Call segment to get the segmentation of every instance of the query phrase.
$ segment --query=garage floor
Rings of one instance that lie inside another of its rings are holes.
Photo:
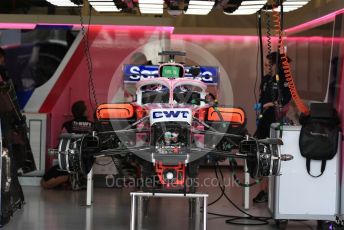
[[[95,188],[94,193],[94,205],[89,209],[85,205],[86,190],[75,192],[68,190],[43,190],[39,187],[23,187],[25,195],[26,203],[22,209],[16,212],[10,222],[2,229],[7,230],[17,229],[34,230],[62,230],[66,229],[81,230],[91,230],[95,229],[104,230],[128,230],[130,217],[130,198],[129,194],[131,190],[127,189],[109,188]],[[155,230],[182,230],[191,229],[188,217],[188,201],[184,199],[160,198],[155,198],[150,201],[149,208],[149,216],[145,218],[144,229]],[[230,225],[225,223],[226,218],[219,218],[208,214],[208,229],[212,230],[235,229],[248,229],[253,230],[264,229],[277,229],[274,221],[270,221],[270,225],[258,226],[242,226]],[[222,199],[214,205],[209,208],[208,212],[214,212],[233,215],[242,215],[230,205],[228,201]],[[316,229],[316,221],[289,221],[287,229],[299,230],[310,229]],[[242,189],[236,186],[232,186],[227,192],[230,198],[241,207],[242,201]],[[251,204],[249,212],[254,215],[265,216],[269,216],[267,209],[266,204]],[[211,194],[209,200],[210,202],[218,197],[220,193],[219,189],[215,187],[208,188],[199,188],[200,192],[207,192]],[[203,177],[209,176],[210,178],[214,177],[212,172],[207,169],[202,172]],[[257,193],[259,188],[255,188],[250,191],[253,196]]]

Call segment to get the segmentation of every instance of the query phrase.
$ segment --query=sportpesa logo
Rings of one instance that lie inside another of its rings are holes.
[[[188,115],[191,113],[188,111],[175,111],[171,110],[169,111],[154,111],[153,114],[153,119],[157,119],[165,117],[166,118],[177,118],[179,117],[184,118],[188,118]]]
[[[128,83],[129,82],[133,83],[144,79],[156,78],[159,77],[158,74],[158,67],[160,66],[147,66],[125,65],[124,67],[124,71],[125,77],[124,81]],[[218,80],[217,76],[217,68],[213,67],[201,67],[203,68],[199,76],[195,77],[193,77],[191,73],[190,74],[188,69],[191,67],[186,67],[185,66],[186,70],[184,77],[187,78],[200,80],[205,83],[208,84],[217,84]]]

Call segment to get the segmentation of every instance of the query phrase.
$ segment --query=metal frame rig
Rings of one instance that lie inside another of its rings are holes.
[[[279,175],[281,161],[292,160],[292,155],[281,154],[280,146],[284,143],[279,139],[267,139],[259,140],[247,134],[245,112],[240,108],[218,105],[216,100],[208,101],[207,96],[207,86],[199,76],[203,74],[200,66],[188,67],[188,72],[183,64],[174,62],[174,55],[181,55],[181,52],[165,51],[160,54],[169,56],[170,61],[159,65],[155,76],[150,76],[140,80],[136,84],[136,101],[129,103],[100,104],[96,110],[95,130],[91,133],[86,135],[70,134],[61,134],[58,150],[58,156],[60,168],[71,173],[80,173],[87,174],[91,169],[96,157],[108,156],[112,158],[121,175],[122,164],[137,165],[136,177],[140,180],[141,189],[145,191],[168,192],[196,192],[196,186],[194,182],[198,177],[198,169],[205,159],[211,159],[216,162],[229,158],[237,158],[246,159],[248,170],[252,178]]]

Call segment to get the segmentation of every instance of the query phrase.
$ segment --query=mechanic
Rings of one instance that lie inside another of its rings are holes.
[[[291,100],[291,96],[287,82],[284,73],[281,59],[279,54],[277,60],[277,52],[273,52],[266,56],[264,66],[264,75],[261,81],[260,88],[260,92],[259,103],[254,107],[258,110],[260,110],[260,114],[257,123],[257,129],[254,136],[259,139],[264,139],[270,137],[270,128],[271,124],[278,121],[282,121],[285,117],[287,113],[289,108],[289,104]],[[258,194],[253,200],[256,203],[262,203],[267,202],[268,198],[267,189],[267,182],[265,178],[261,183],[261,190]],[[279,76],[279,81],[276,80],[276,74],[280,75]],[[272,71],[270,74],[270,66]],[[291,61],[288,56],[288,61]]]
[[[0,82],[5,81],[9,80],[8,79],[7,72],[5,66],[5,53],[4,48],[3,50],[0,46]]]
[[[92,131],[93,129],[93,124],[92,122],[88,120],[87,111],[87,107],[84,101],[81,100],[76,102],[72,105],[72,113],[74,118],[71,120],[64,123],[62,127],[62,132],[75,133],[79,134],[88,133]]]
[[[93,123],[87,119],[87,108],[84,101],[81,100],[76,102],[72,105],[72,109],[73,119],[64,123],[62,127],[62,133],[73,133],[82,134],[91,132],[93,129]],[[77,190],[81,189],[82,185],[83,184],[79,184],[81,178],[80,175],[69,175],[69,173],[60,170],[58,165],[55,165],[46,172],[41,181],[41,186],[46,189],[50,189],[65,185],[67,186],[70,182],[73,190]],[[75,178],[78,177],[80,178]]]
[[[209,92],[209,94],[208,92],[205,98],[205,102],[210,105],[213,105],[217,103],[217,100],[215,96],[213,95],[215,94],[213,94]]]

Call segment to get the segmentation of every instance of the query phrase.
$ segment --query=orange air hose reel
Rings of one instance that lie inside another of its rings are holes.
[[[283,32],[281,26],[281,21],[280,12],[276,11],[276,7],[274,6],[273,5],[272,11],[272,15],[275,29],[275,33],[279,38],[278,46],[281,58],[283,69],[288,85],[291,95],[295,103],[295,104],[299,111],[306,115],[309,115],[309,109],[304,103],[300,97],[297,91],[296,87],[291,71],[291,67],[287,56],[284,49],[284,41]]]

